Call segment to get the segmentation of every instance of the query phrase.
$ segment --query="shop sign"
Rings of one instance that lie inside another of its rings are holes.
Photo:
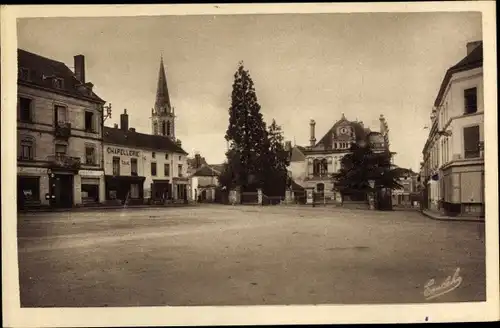
[[[139,151],[124,149],[116,147],[107,147],[107,153],[110,154],[120,155],[134,157],[139,157]]]
[[[103,171],[89,170],[80,170],[79,173],[80,176],[95,177],[99,177],[103,175],[104,175],[104,173]]]

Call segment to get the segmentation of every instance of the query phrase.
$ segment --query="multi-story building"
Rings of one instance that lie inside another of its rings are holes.
[[[427,199],[428,208],[443,211],[450,214],[475,215],[482,216],[484,212],[484,134],[483,67],[482,41],[467,43],[467,54],[461,61],[447,70],[434,103],[434,108],[431,115],[431,126],[429,136],[423,150],[423,176],[425,187],[424,195]]]
[[[129,127],[129,117],[126,110],[120,116],[120,126],[104,127],[104,164],[106,184],[106,200],[110,201],[117,200],[128,204],[183,199],[188,198],[188,176],[187,153],[182,149],[180,140],[175,138],[174,118],[172,114],[166,81],[163,59],[160,65],[160,71],[153,118],[153,134],[147,134],[136,132],[134,128]],[[158,124],[162,127],[159,131]]]
[[[331,194],[330,198],[334,201],[341,201],[339,193],[333,192],[334,186],[332,176],[339,171],[342,157],[350,152],[351,144],[363,142],[370,143],[375,151],[386,151],[389,147],[389,131],[387,123],[383,115],[380,116],[380,132],[375,132],[364,126],[363,122],[353,121],[348,121],[343,113],[341,119],[335,123],[321,139],[317,143],[315,136],[315,120],[310,120],[310,144],[308,147],[298,146],[294,146],[291,151],[290,164],[288,168],[289,174],[294,182],[293,185],[305,188],[314,188],[316,193]]]
[[[102,146],[103,106],[106,102],[94,93],[92,83],[86,81],[85,60],[83,55],[74,56],[74,73],[62,62],[47,58],[24,50],[18,49],[17,153],[18,206],[22,207],[51,205],[57,207],[70,207],[87,203],[98,203],[104,201],[104,180]]]

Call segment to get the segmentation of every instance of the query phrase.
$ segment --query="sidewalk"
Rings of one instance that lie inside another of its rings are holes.
[[[50,212],[81,212],[107,210],[133,209],[141,209],[150,208],[154,209],[176,207],[189,207],[196,206],[196,203],[190,203],[186,204],[182,203],[170,203],[172,204],[142,205],[129,205],[125,206],[121,205],[104,205],[90,206],[86,206],[67,208],[52,208],[48,207],[28,209],[18,210],[18,213],[27,213]]]
[[[421,213],[426,216],[434,220],[449,221],[456,221],[461,222],[459,221],[476,222],[483,222],[486,220],[483,218],[477,217],[457,216],[453,217],[451,216],[447,216],[441,213],[435,211],[429,210],[424,210],[421,210]]]

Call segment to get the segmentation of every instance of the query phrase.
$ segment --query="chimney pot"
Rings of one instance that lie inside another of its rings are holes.
[[[74,56],[74,65],[75,75],[76,79],[82,83],[83,85],[86,81],[85,80],[85,58],[82,54]]]
[[[129,129],[130,132],[136,132],[136,129],[131,127]]]
[[[118,128],[118,124],[116,122],[114,125],[114,128]]]

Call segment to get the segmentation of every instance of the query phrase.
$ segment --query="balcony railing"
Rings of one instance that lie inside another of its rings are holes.
[[[55,127],[54,134],[55,132],[55,137],[61,139],[65,139],[67,140],[71,135],[71,123],[65,122],[58,122]]]
[[[81,163],[81,159],[78,157],[72,157],[65,155],[50,155],[52,156],[48,156],[48,160],[52,166],[52,167],[57,168],[76,170],[80,168]]]

